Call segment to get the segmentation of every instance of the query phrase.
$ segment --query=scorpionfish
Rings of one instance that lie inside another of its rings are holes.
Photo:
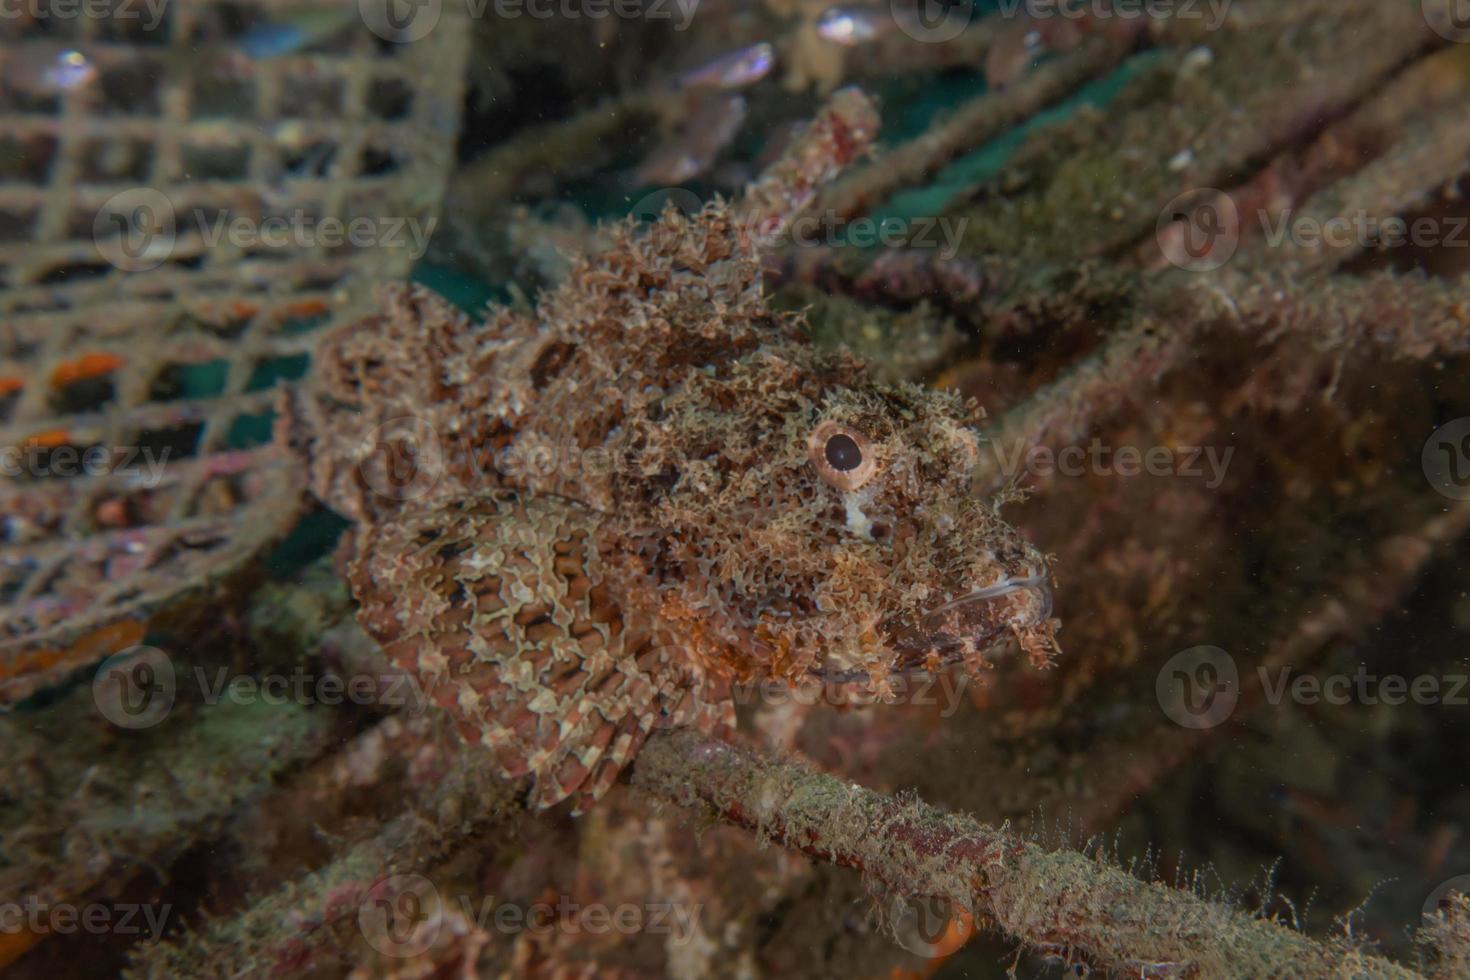
[[[987,651],[1014,639],[1039,663],[1056,650],[1045,559],[973,492],[969,476],[979,454],[974,407],[953,394],[909,384],[878,384],[852,354],[813,347],[798,316],[771,311],[763,295],[760,242],[812,198],[818,185],[868,144],[877,115],[862,95],[844,90],[808,127],[804,138],[735,206],[716,201],[692,216],[668,209],[651,225],[613,227],[606,249],[576,261],[563,284],[541,298],[536,314],[497,307],[478,325],[423,287],[381,288],[381,312],[337,329],[317,348],[314,379],[288,406],[287,438],[307,456],[314,493],[354,522],[345,563],[361,622],[455,719],[464,737],[490,747],[504,775],[534,777],[533,804],[547,807],[574,795],[579,809],[605,792],[654,728],[684,724],[717,734],[733,727],[736,684],[810,681],[881,697],[897,675],[986,666]]]

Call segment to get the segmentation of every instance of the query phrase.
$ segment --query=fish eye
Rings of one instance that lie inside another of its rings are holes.
[[[849,491],[858,489],[870,480],[876,471],[877,463],[871,441],[860,431],[829,420],[818,425],[809,436],[808,445],[809,457],[823,481],[840,490]]]

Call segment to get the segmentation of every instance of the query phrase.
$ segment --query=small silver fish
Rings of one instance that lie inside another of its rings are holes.
[[[1035,28],[1029,20],[1022,19],[1008,22],[996,36],[986,56],[984,70],[987,83],[996,89],[1004,89],[1030,72],[1048,52],[1043,33]]]
[[[86,87],[97,79],[99,72],[98,63],[78,50],[45,44],[12,47],[0,54],[0,80],[7,89],[33,96],[52,96]]]
[[[836,6],[828,9],[819,16],[816,27],[818,34],[827,41],[847,47],[853,47],[874,41],[888,34],[895,26],[894,17],[889,13],[870,8]]]
[[[701,66],[686,73],[679,78],[679,86],[686,89],[697,88],[732,90],[749,86],[768,75],[775,63],[775,49],[768,41],[755,44],[724,54]]]
[[[680,136],[662,144],[640,163],[634,175],[635,182],[641,186],[679,184],[705,173],[713,166],[722,150],[734,139],[745,120],[748,111],[745,97],[735,94],[718,96],[701,105],[694,113]]]
[[[98,67],[81,52],[72,49],[63,52],[54,60],[45,73],[46,82],[61,91],[68,91],[88,85],[98,77]]]
[[[302,7],[279,10],[270,18],[253,24],[237,41],[238,50],[252,60],[261,61],[298,53],[309,47],[334,36],[356,20],[359,15],[355,7],[331,8]]]
[[[1108,24],[1130,25],[1131,21],[1060,17],[1034,17],[1024,11],[1021,15],[1006,23],[997,35],[987,56],[985,68],[987,80],[994,87],[1003,88],[1025,75],[1045,56],[1075,50],[1092,33],[1109,29]]]

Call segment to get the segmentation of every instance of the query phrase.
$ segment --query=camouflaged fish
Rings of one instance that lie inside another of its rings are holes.
[[[316,494],[356,522],[348,574],[364,626],[455,716],[465,737],[493,748],[505,774],[535,776],[534,803],[548,806],[576,793],[579,806],[603,794],[654,727],[689,724],[713,733],[733,725],[732,684],[816,678],[870,694],[884,691],[896,674],[985,665],[986,651],[1013,637],[1038,661],[1055,651],[1045,562],[969,485],[979,450],[970,407],[944,391],[873,383],[857,358],[812,347],[798,318],[770,311],[763,296],[756,242],[810,200],[818,183],[867,145],[876,124],[871,105],[855,93],[840,93],[770,176],[749,189],[741,209],[715,203],[690,218],[670,210],[646,228],[619,227],[605,252],[577,262],[563,286],[544,297],[535,316],[499,308],[478,326],[423,288],[385,289],[381,314],[338,330],[318,350],[316,379],[292,408],[291,439],[308,454]]]

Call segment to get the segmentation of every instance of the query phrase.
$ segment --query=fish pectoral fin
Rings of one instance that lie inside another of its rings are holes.
[[[391,521],[358,529],[348,575],[362,625],[382,643],[391,660],[415,675],[433,702],[451,713],[465,739],[491,748],[505,776],[534,776],[533,804],[546,807],[579,792],[582,804],[602,795],[654,727],[666,724],[699,681],[674,635],[628,605],[596,546],[599,515],[568,501],[500,491],[441,505],[405,509]],[[679,719],[711,731],[728,722],[728,711],[694,697],[702,712],[679,712]]]

